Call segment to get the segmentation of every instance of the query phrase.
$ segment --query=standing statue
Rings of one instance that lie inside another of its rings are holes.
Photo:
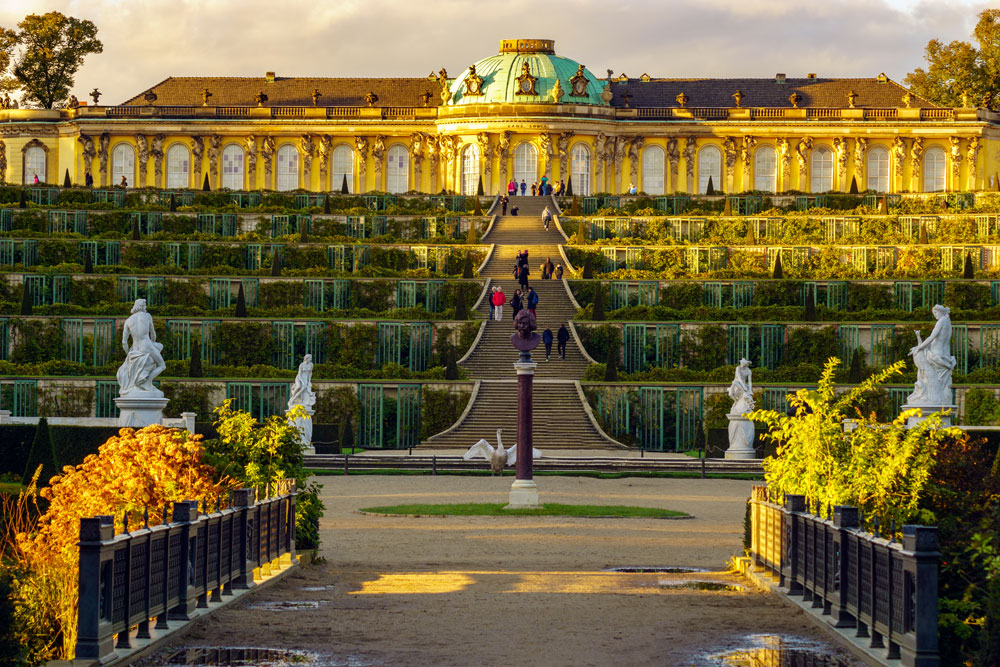
[[[776,149],[781,178],[781,184],[779,191],[783,192],[789,189],[791,154],[790,146],[787,138],[779,138],[776,143]]]
[[[162,175],[162,163],[164,155],[163,146],[165,139],[165,134],[157,134],[153,136],[150,153],[154,160],[154,179],[156,187],[161,187]]]
[[[439,162],[440,158],[438,148],[439,141],[437,137],[433,135],[425,135],[424,140],[425,151],[426,155],[429,160],[431,192],[437,192],[439,181]]]
[[[196,135],[192,137],[192,163],[196,181],[195,188],[201,187],[202,167],[204,152],[204,137]]]
[[[737,150],[735,140],[732,136],[725,138],[723,142],[724,157],[726,168],[726,192],[731,194],[734,190],[734,171],[737,158]]]
[[[85,175],[85,180],[92,180],[92,162],[96,155],[95,143],[91,136],[81,133],[77,140],[82,146],[81,156],[82,156]],[[91,176],[91,179],[86,179],[87,176]]]
[[[634,137],[629,144],[628,153],[630,161],[630,183],[638,186],[638,177],[639,159],[640,151],[646,140],[642,137]]]
[[[0,140],[0,185],[6,182],[7,159],[6,154],[6,146],[4,141]]]
[[[805,137],[797,143],[796,152],[799,165],[799,189],[805,189],[807,181],[807,171],[809,155],[813,145],[813,141],[811,137]]]
[[[97,154],[99,161],[102,187],[108,186],[107,178],[110,138],[109,133],[105,132],[99,136],[99,146]]]
[[[540,133],[539,138],[540,176],[547,176],[549,170],[553,153],[552,144],[552,136],[548,133]]]
[[[368,158],[368,139],[362,135],[355,137],[355,145],[358,156],[358,174],[360,187],[362,192],[366,190],[367,156]]]
[[[629,138],[622,136],[618,136],[614,141],[614,147],[612,156],[614,168],[614,175],[615,181],[609,189],[613,192],[618,192],[621,185],[621,174],[624,160],[628,153]]]
[[[315,151],[315,142],[312,134],[306,133],[301,136],[299,140],[299,148],[302,156],[303,172],[303,182],[306,190],[311,190],[311,173],[313,158]],[[321,189],[325,189],[325,185],[321,185]]]
[[[256,137],[253,135],[248,135],[244,140],[246,151],[248,186],[251,190],[256,187],[257,175],[257,160],[258,150]]]
[[[485,132],[481,132],[476,136],[476,141],[480,151],[481,158],[483,161],[483,179],[488,191],[491,191],[492,174],[493,150],[490,135]]]
[[[752,374],[749,361],[742,358],[735,370],[734,380],[728,390],[728,395],[734,402],[727,417],[729,421],[728,433],[730,446],[725,455],[726,459],[755,459],[755,452],[753,447],[754,435],[754,427],[752,422],[744,416],[755,409],[752,385]]]
[[[410,138],[410,153],[413,164],[414,182],[413,189],[418,192],[422,192],[422,165],[424,157],[424,135],[420,132],[414,132]]]
[[[290,413],[296,405],[303,407],[307,415],[289,419],[289,423],[299,429],[301,444],[307,448],[311,446],[313,428],[311,419],[316,401],[316,395],[312,388],[312,375],[314,366],[311,354],[306,354],[299,366],[295,380],[291,388],[287,408]]]
[[[220,185],[218,178],[219,158],[222,140],[221,135],[215,134],[210,137],[208,154],[209,158],[209,163],[210,181],[213,188],[218,188]]]
[[[665,192],[677,192],[679,189],[678,176],[680,155],[680,151],[677,138],[673,137],[667,139],[665,152],[669,168],[669,181],[666,185]]]
[[[848,168],[849,148],[849,139],[845,137],[843,138],[834,138],[834,147],[837,166],[837,170],[838,178],[836,188],[841,191],[846,191],[848,188],[846,181]]]
[[[316,143],[316,150],[319,163],[320,177],[320,190],[325,190],[328,186],[327,178],[332,152],[332,137],[329,135],[321,135]]]
[[[921,168],[923,161],[924,149],[922,137],[918,136],[913,139],[910,152],[911,162],[911,168],[910,191],[915,192],[922,192],[923,186],[921,179]]]
[[[498,159],[500,172],[500,177],[499,179],[502,184],[507,184],[507,178],[508,168],[507,161],[509,153],[511,135],[511,131],[504,131],[499,134],[496,151]]]
[[[854,161],[854,173],[857,180],[859,189],[867,189],[867,184],[865,178],[865,160],[868,143],[868,139],[864,137],[859,137],[855,139]]]
[[[557,141],[557,147],[560,160],[560,181],[565,183],[569,166],[569,143],[575,133],[571,131],[567,131],[560,134]]]
[[[137,299],[123,326],[122,344],[126,354],[125,360],[117,372],[117,379],[119,386],[119,396],[124,397],[146,396],[154,398],[162,398],[164,394],[151,383],[166,367],[161,353],[164,345],[157,343],[152,317],[146,312],[146,299]],[[127,343],[131,335],[132,343],[131,349]]]
[[[275,150],[275,143],[273,137],[267,136],[261,140],[260,153],[264,163],[264,189],[271,189],[272,185],[272,178],[273,158]]]
[[[606,147],[607,137],[603,132],[599,132],[596,137],[594,143],[595,175],[596,176],[597,188],[600,191],[603,187],[603,173],[604,163],[606,159]]]
[[[894,170],[896,187],[900,190],[904,189],[902,177],[906,153],[906,142],[904,138],[898,136],[893,140],[892,147],[893,164]]]
[[[978,137],[971,137],[968,142],[966,157],[968,165],[968,182],[965,189],[971,191],[977,189],[976,174],[977,172],[976,167],[980,145],[980,141]]]
[[[959,190],[961,159],[961,137],[954,136],[950,138],[951,149],[950,153],[951,159],[952,183],[951,190]]]
[[[952,395],[952,373],[956,365],[956,358],[950,354],[952,329],[949,309],[942,305],[934,305],[932,312],[937,321],[930,335],[922,340],[919,331],[916,332],[917,344],[909,352],[917,369],[917,379],[913,390],[903,408],[924,407],[932,407],[936,410],[953,404]]]
[[[385,150],[385,136],[380,134],[375,136],[372,148],[371,153],[375,175],[375,188],[378,192],[382,190],[382,177],[383,161]]]
[[[685,139],[684,154],[687,183],[687,193],[695,193],[695,183],[694,179],[695,173],[695,159],[697,143],[697,138],[690,136]]]
[[[148,141],[145,135],[140,133],[135,136],[138,152],[138,160],[139,174],[137,187],[145,187],[147,180],[147,165],[150,155],[148,147]]]

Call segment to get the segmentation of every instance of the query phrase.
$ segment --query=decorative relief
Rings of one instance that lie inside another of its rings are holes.
[[[789,142],[787,138],[779,138],[776,143],[776,150],[781,176],[781,191],[787,190],[789,186],[790,176],[791,152]]]
[[[248,135],[244,140],[247,159],[247,168],[249,188],[254,189],[256,185],[257,163],[257,141],[255,135]]]
[[[603,168],[606,157],[606,143],[607,137],[603,132],[599,132],[595,140],[595,173],[599,184],[602,182]]]
[[[553,154],[551,134],[547,133],[542,133],[539,137],[539,154],[541,159],[540,172],[543,175],[547,175],[551,164],[551,159]]]
[[[906,143],[904,138],[896,136],[892,144],[893,167],[896,179],[896,187],[902,190],[902,177],[906,151]]]
[[[668,191],[675,192],[678,190],[678,177],[680,153],[677,139],[672,137],[666,141],[666,156],[669,164],[670,182],[668,185]]]
[[[695,173],[695,158],[697,141],[695,137],[687,137],[685,140],[684,153],[687,182],[687,192],[693,193],[695,185],[694,177]]]
[[[584,65],[580,64],[579,63],[577,73],[569,80],[571,88],[569,94],[570,97],[587,97],[587,88],[589,81],[584,73],[585,69]]]
[[[621,172],[624,160],[628,152],[629,138],[622,136],[615,138],[613,157],[615,180],[615,184],[611,191],[616,191],[621,181]]]
[[[537,95],[536,89],[537,77],[531,76],[529,65],[526,61],[522,66],[522,74],[515,79],[517,83],[515,93],[517,95]]]
[[[560,134],[557,143],[558,152],[560,159],[560,180],[565,182],[569,163],[569,144],[571,139],[575,133],[571,131],[567,131]]]
[[[311,189],[311,171],[314,153],[315,153],[315,142],[313,137],[309,132],[301,136],[299,140],[299,150],[301,151],[303,159],[303,181],[305,189]]]
[[[410,138],[410,152],[413,163],[414,177],[414,189],[418,191],[422,190],[422,164],[424,157],[424,135],[420,132],[414,132]]]
[[[328,170],[332,153],[332,137],[329,135],[321,135],[317,143],[317,150],[320,166],[320,175],[321,189],[325,189],[327,185]]]
[[[202,173],[202,165],[204,153],[204,137],[196,135],[192,137],[192,159],[193,169],[196,181],[194,187],[200,187],[200,181]]]
[[[107,187],[110,135],[106,132],[100,135],[99,140],[99,146],[97,155],[99,160],[99,166],[101,177],[101,183],[102,187]]]
[[[430,135],[425,135],[425,152],[430,162],[430,166],[432,183],[431,188],[432,192],[438,191],[439,165],[439,155],[438,140],[436,136]]]
[[[150,156],[147,138],[141,134],[136,134],[135,139],[138,150],[138,180],[137,187],[145,187],[147,180],[147,164]]]
[[[218,165],[222,139],[220,135],[214,134],[209,138],[209,161],[210,181],[216,189],[219,187],[218,176]]]
[[[968,183],[966,187],[967,190],[975,190],[977,185],[976,178],[976,167],[980,145],[980,139],[977,137],[971,137],[969,141],[967,149],[966,158],[968,165]]]
[[[924,139],[918,136],[913,139],[910,151],[911,167],[910,192],[918,192],[922,190],[922,183],[921,174],[923,163],[922,159],[925,151],[923,144]]]
[[[734,170],[737,159],[737,149],[734,137],[726,137],[723,142],[723,146],[726,168],[726,192],[733,192]]]
[[[500,167],[500,179],[502,183],[507,184],[507,161],[509,153],[511,133],[510,131],[505,131],[500,133],[496,149]]]
[[[96,155],[95,143],[91,136],[81,133],[77,140],[83,146],[81,153],[83,159],[84,173],[92,177],[92,162]]]
[[[385,150],[385,136],[380,134],[375,136],[371,152],[375,174],[375,187],[377,191],[382,191],[382,173]]]
[[[362,185],[362,191],[364,190],[365,178],[367,170],[368,141],[366,137],[358,136],[355,139],[355,145],[358,156],[358,167],[359,181]]]
[[[481,96],[485,94],[482,89],[483,83],[483,78],[477,74],[475,65],[471,65],[468,69],[468,73],[463,82],[465,87],[464,96]]]
[[[811,137],[805,137],[797,143],[796,152],[799,165],[799,188],[803,188],[806,183],[806,179],[809,156],[809,154],[813,146],[813,141]]]
[[[265,178],[264,187],[268,189],[272,188],[272,174],[273,158],[275,150],[275,143],[272,137],[268,136],[261,139],[260,154],[264,164],[264,176]]]
[[[867,185],[865,182],[865,160],[867,149],[868,140],[864,137],[859,137],[855,139],[854,162],[854,170],[858,183],[859,189],[866,189]]]
[[[630,177],[631,183],[638,186],[637,181],[639,162],[639,153],[645,141],[643,137],[633,137],[629,145],[628,153],[630,160]]]
[[[489,183],[492,170],[492,163],[493,151],[489,134],[482,132],[477,135],[477,142],[483,162],[483,171],[485,175],[485,181]]]
[[[957,190],[960,179],[961,153],[961,138],[954,136],[950,138],[951,152],[952,189]]]
[[[749,175],[752,159],[754,147],[757,145],[757,140],[750,135],[742,137],[741,158],[743,165],[744,174]]]
[[[150,154],[154,160],[154,181],[156,187],[161,187],[163,158],[164,154],[163,147],[163,143],[166,135],[158,134],[153,137],[151,145]]]
[[[837,166],[838,182],[838,186],[841,190],[845,189],[849,154],[848,149],[848,138],[833,138],[834,152]]]

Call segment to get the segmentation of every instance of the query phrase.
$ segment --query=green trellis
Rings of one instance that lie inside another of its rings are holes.
[[[167,343],[164,350],[166,359],[179,360],[191,359],[191,322],[187,320],[167,320],[166,326],[167,332]]]
[[[980,368],[991,368],[1000,365],[1000,325],[994,324],[982,324],[980,327]]]
[[[840,324],[838,328],[839,358],[845,367],[850,365],[853,355],[860,345],[859,338],[859,329],[858,325],[854,325]]]
[[[113,380],[97,380],[95,390],[95,416],[98,418],[117,418],[119,415],[119,411],[114,401],[118,396],[119,388],[117,381]]]
[[[724,303],[723,292],[724,286],[722,282],[702,282],[703,302],[704,305],[712,308],[724,308]]]
[[[63,338],[63,358],[67,361],[84,364],[84,344],[83,321],[78,318],[65,318],[60,321],[60,326]]]
[[[634,373],[642,370],[645,364],[646,332],[646,324],[624,324],[624,364],[626,372],[630,373]]]
[[[694,445],[698,429],[702,427],[703,419],[703,391],[701,387],[681,387],[673,388],[644,386],[639,388],[637,409],[638,419],[637,437],[641,448],[658,451],[690,449]]]
[[[10,322],[8,318],[0,318],[0,360],[9,360],[10,356]]]
[[[396,308],[414,308],[417,304],[417,283],[414,281],[397,281],[396,300],[395,304]]]
[[[877,368],[881,368],[891,365],[894,361],[894,355],[892,347],[895,336],[895,325],[891,324],[874,324],[870,326],[871,338],[871,365]]]
[[[680,367],[680,324],[656,324],[655,335],[655,362],[657,366],[667,368]]]
[[[727,365],[735,365],[739,363],[741,359],[749,359],[750,355],[749,344],[749,325],[745,324],[728,324],[727,349]]]
[[[326,347],[325,342],[326,322],[305,322],[304,329],[304,354],[311,354],[314,363],[325,363],[326,359]]]
[[[272,337],[274,344],[274,351],[273,362],[276,367],[289,370],[297,368],[297,364],[295,350],[295,323],[288,321],[276,321],[272,323]]]
[[[894,283],[894,309],[910,312],[913,310],[913,282],[900,282],[898,281]]]
[[[761,367],[773,369],[776,368],[782,363],[785,343],[785,326],[780,324],[763,324],[761,328]]]
[[[115,320],[113,319],[100,318],[95,320],[93,324],[93,365],[99,368],[111,363],[114,359],[115,344],[118,338]]]
[[[257,383],[253,382],[226,382],[226,398],[232,400],[234,409],[248,412],[259,421],[263,421],[270,417],[286,414],[290,383],[270,382]]]
[[[421,385],[401,385],[397,386],[397,424],[396,447],[402,449],[416,446],[420,441],[421,411]]]
[[[444,303],[443,305],[442,293],[444,285],[444,280],[429,280],[426,284],[427,293],[426,300],[426,310],[429,312],[442,312]]]
[[[968,325],[964,324],[952,324],[951,353],[956,359],[956,370],[964,374],[968,373],[969,353],[969,340]]]
[[[231,283],[231,278],[211,278],[209,284],[209,297],[210,309],[215,310],[222,309],[230,307],[232,298]]]
[[[732,283],[732,307],[738,309],[751,307],[753,302],[754,282],[742,281]]]
[[[221,325],[221,321],[217,320],[203,320],[201,327],[202,332],[201,337],[201,358],[203,362],[209,365],[216,365],[220,362],[221,352],[219,346]]]
[[[304,307],[313,309],[319,312],[324,312],[326,308],[325,289],[325,282],[321,279],[306,279],[303,283],[303,303]]]
[[[381,384],[358,384],[359,413],[358,436],[358,445],[364,448],[379,448],[383,447],[384,425],[383,421],[384,407],[384,389]]]

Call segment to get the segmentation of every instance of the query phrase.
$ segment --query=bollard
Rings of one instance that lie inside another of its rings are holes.
[[[705,464],[705,459],[704,457],[700,459],[701,475],[702,480],[706,477]]]
[[[344,473],[345,476],[349,474],[349,469],[348,456],[346,453],[344,456],[344,465],[343,469]]]
[[[437,474],[436,455],[432,456],[432,475],[436,476]]]

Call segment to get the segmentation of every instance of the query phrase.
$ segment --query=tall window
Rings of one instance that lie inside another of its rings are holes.
[[[175,144],[167,151],[167,188],[186,188],[190,187],[190,154],[188,148],[182,144]]]
[[[767,146],[763,146],[757,152],[755,157],[754,174],[754,189],[767,192],[774,192],[776,188],[776,155],[773,147]]]
[[[889,152],[883,147],[877,146],[872,148],[868,151],[867,162],[867,189],[879,192],[886,192],[889,188]]]
[[[242,148],[235,144],[230,144],[223,149],[222,156],[222,187],[227,189],[236,190],[241,190],[244,186],[244,152]]]
[[[332,186],[332,190],[339,192],[342,188],[345,176],[347,182],[348,192],[353,192],[354,184],[353,178],[354,160],[353,150],[348,145],[340,144],[333,152]]]
[[[923,188],[925,192],[938,192],[946,190],[946,158],[944,150],[939,147],[934,147],[927,150],[924,159],[924,165]]]
[[[119,143],[112,152],[112,185],[117,185],[121,183],[123,175],[129,185],[135,187],[135,153],[133,149],[130,145],[123,143]]]
[[[722,159],[722,153],[718,147],[709,145],[702,148],[698,154],[698,186],[697,193],[704,194],[707,192],[708,183],[711,177],[713,188],[716,192],[722,191],[722,175],[721,171]]]
[[[299,186],[299,154],[295,147],[289,144],[281,146],[277,153],[277,182],[276,189],[280,191],[296,190]]]
[[[571,152],[572,167],[571,174],[573,191],[574,195],[588,196],[591,192],[591,152],[587,145],[582,143],[577,143],[573,148]]]
[[[409,159],[408,150],[402,145],[397,144],[389,148],[387,162],[387,180],[386,187],[388,192],[393,193],[406,193],[409,189]]]
[[[662,148],[656,145],[647,147],[643,152],[642,165],[643,170],[641,190],[648,194],[661,195],[664,193],[664,152]]]
[[[825,147],[821,147],[813,151],[811,161],[811,185],[810,192],[817,193],[821,193],[829,191],[833,189],[833,155],[831,151]]]
[[[514,176],[519,188],[522,179],[527,187],[526,192],[530,191],[530,186],[537,178],[537,152],[535,146],[527,141],[518,145],[515,150],[514,161]]]
[[[24,155],[24,171],[23,184],[33,184],[35,175],[37,175],[40,182],[44,182],[46,177],[46,155],[44,149],[38,146],[34,146],[27,149]]]
[[[477,145],[473,144],[469,144],[463,149],[462,156],[461,194],[470,196],[477,194],[480,172],[480,153]]]

